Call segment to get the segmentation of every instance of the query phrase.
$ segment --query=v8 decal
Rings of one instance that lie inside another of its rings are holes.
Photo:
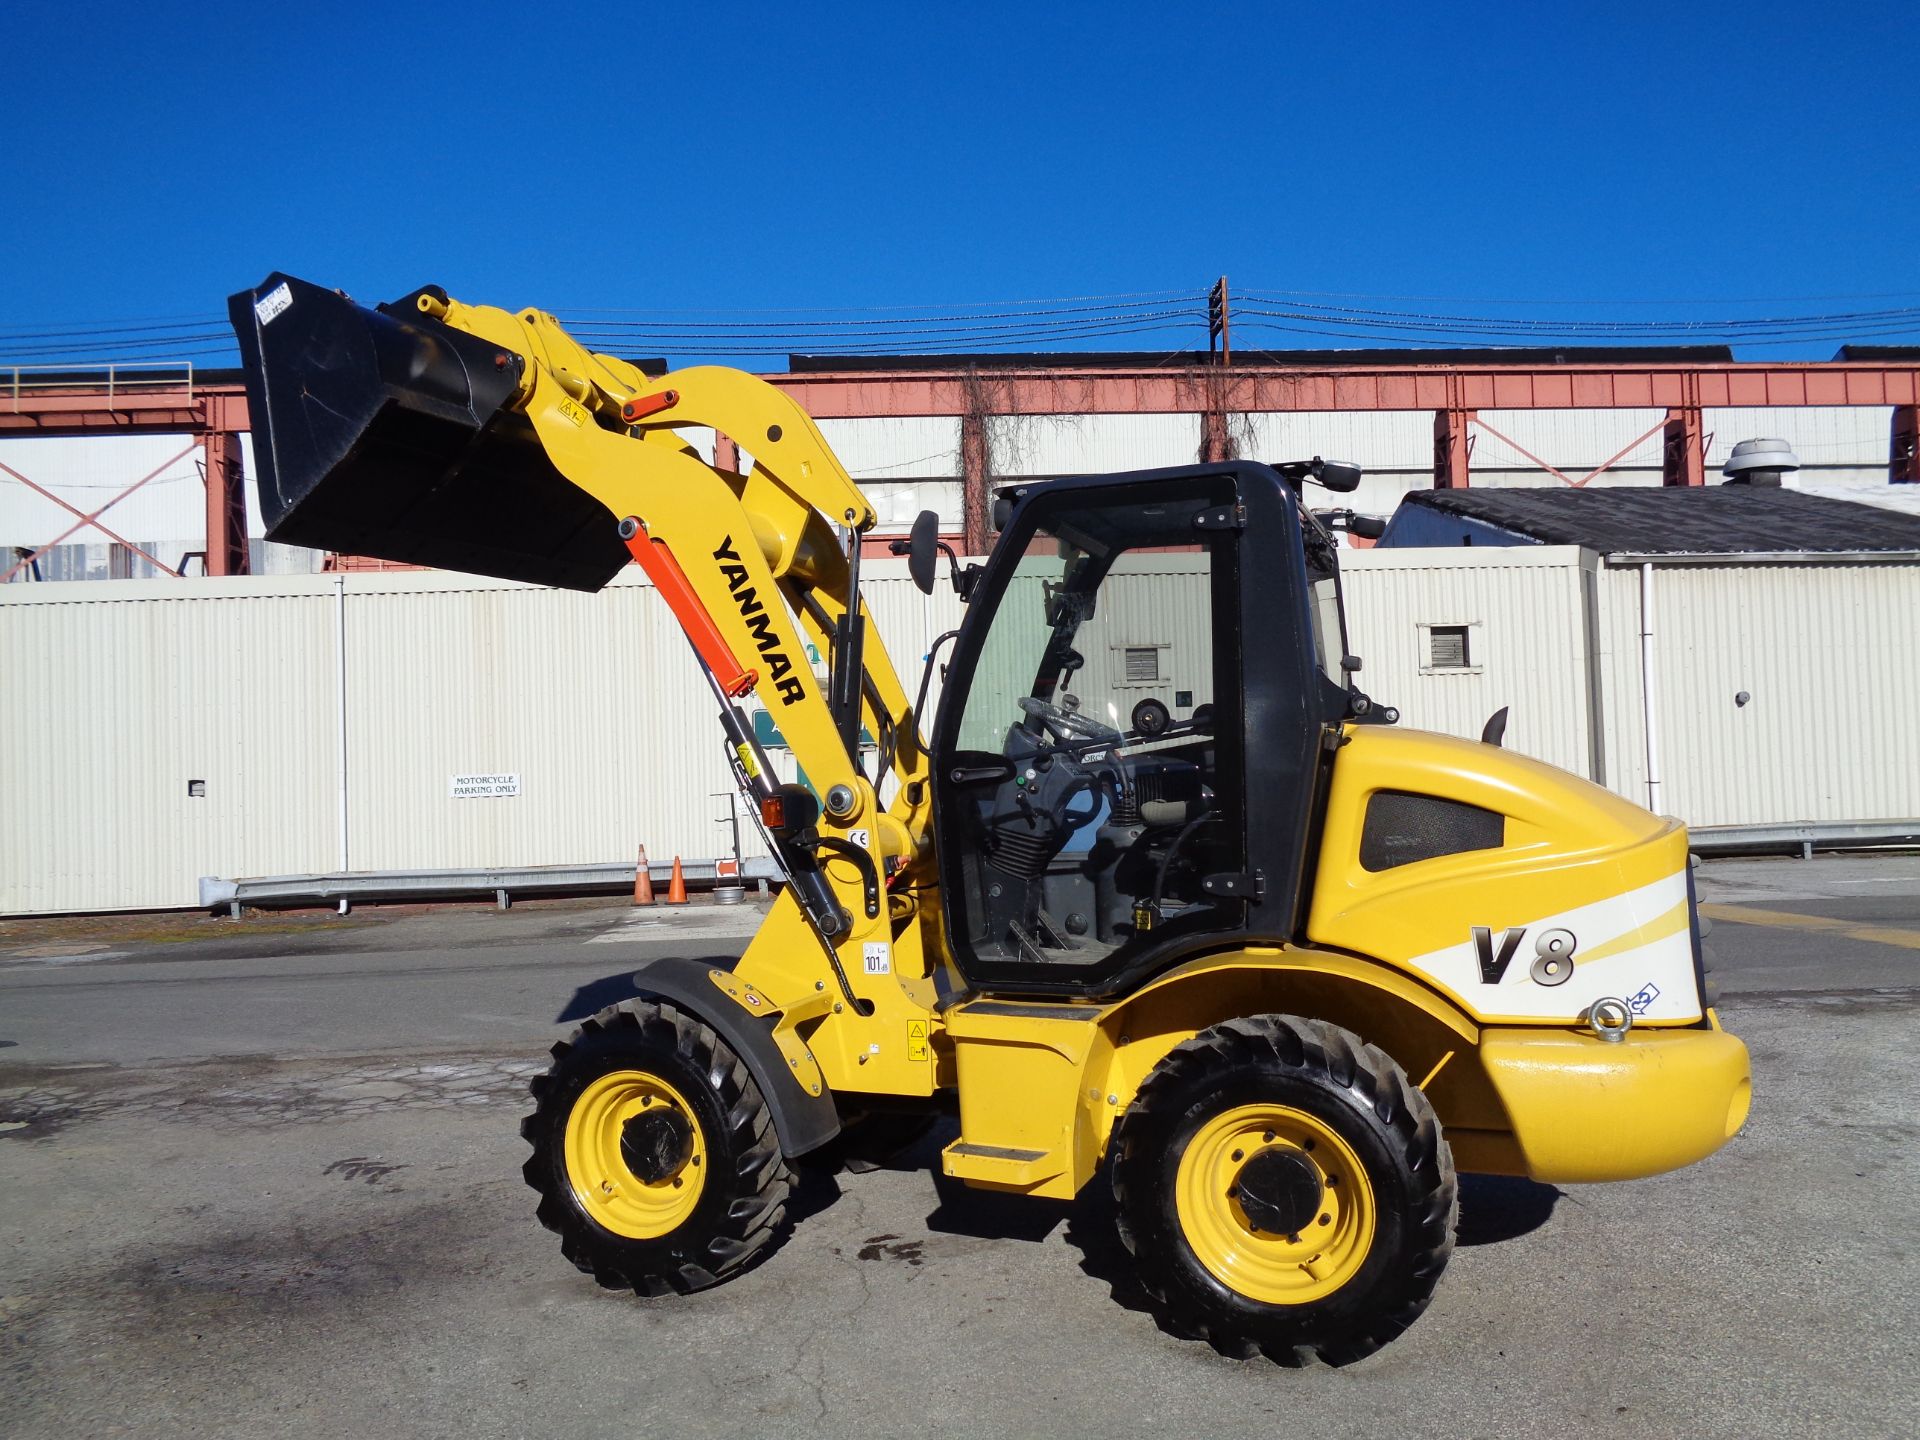
[[[1558,986],[1570,979],[1574,971],[1574,956],[1578,942],[1570,931],[1558,927],[1539,932],[1534,945],[1535,957],[1529,969],[1530,979],[1543,986]],[[1482,983],[1491,985],[1500,984],[1526,933],[1525,927],[1503,931],[1497,950],[1490,927],[1474,926],[1472,935]]]

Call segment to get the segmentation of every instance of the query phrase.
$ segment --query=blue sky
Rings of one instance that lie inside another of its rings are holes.
[[[210,4],[13,8],[3,24],[9,138],[0,163],[0,362],[32,343],[21,331],[221,314],[225,295],[279,268],[377,300],[435,281],[462,298],[502,304],[684,311],[696,323],[779,310],[921,313],[998,301],[1196,291],[1224,272],[1241,288],[1369,297],[1336,303],[1447,314],[1673,320],[1920,308],[1920,111],[1912,81],[1920,24],[1913,4],[1293,5],[641,6]],[[1083,342],[1116,348],[1204,344],[1192,331]],[[1826,336],[1741,352],[1780,359],[1831,355]],[[1275,331],[1266,344],[1358,344]],[[1915,328],[1858,338],[1920,344]]]

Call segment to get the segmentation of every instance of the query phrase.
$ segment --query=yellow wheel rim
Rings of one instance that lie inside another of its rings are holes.
[[[670,1233],[690,1217],[703,1191],[707,1169],[706,1147],[700,1122],[682,1093],[659,1077],[640,1071],[616,1071],[591,1082],[575,1102],[567,1118],[564,1148],[568,1177],[574,1196],[587,1215],[607,1231],[633,1239],[655,1239]],[[663,1112],[682,1120],[691,1132],[690,1152],[669,1172],[650,1182],[633,1171],[623,1144],[629,1123],[640,1117]]]
[[[1185,1239],[1202,1265],[1231,1290],[1251,1300],[1272,1305],[1296,1305],[1323,1299],[1354,1279],[1372,1248],[1377,1215],[1371,1185],[1357,1154],[1329,1124],[1300,1110],[1269,1104],[1239,1106],[1213,1117],[1194,1136],[1181,1155],[1176,1182],[1178,1216]],[[1261,1152],[1278,1150],[1302,1161],[1319,1179],[1321,1201],[1295,1233],[1268,1233],[1250,1219],[1235,1191],[1244,1165]]]

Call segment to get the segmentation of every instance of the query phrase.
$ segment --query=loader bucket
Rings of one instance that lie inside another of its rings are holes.
[[[521,357],[421,313],[416,294],[370,311],[338,293],[275,272],[257,288],[231,296],[228,307],[244,363],[262,516],[270,541],[587,591],[599,590],[631,557],[617,533],[617,518],[556,471],[523,415],[507,407],[522,378]]]

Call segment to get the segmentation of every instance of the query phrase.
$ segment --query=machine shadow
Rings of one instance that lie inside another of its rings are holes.
[[[1523,1178],[1465,1173],[1459,1177],[1460,1216],[1456,1234],[1456,1246],[1467,1247],[1501,1243],[1530,1233],[1546,1225],[1564,1192],[1558,1188]]]
[[[1103,1165],[1072,1203],[1063,1239],[1080,1253],[1079,1265],[1084,1274],[1107,1285],[1113,1300],[1126,1309],[1155,1315],[1155,1306],[1139,1282],[1136,1264],[1120,1237],[1109,1169]]]
[[[931,1175],[938,1202],[925,1221],[930,1232],[965,1237],[1038,1243],[1046,1239],[1070,1214],[1069,1202],[1042,1200],[1013,1194],[971,1189],[935,1169]]]
[[[1460,1215],[1455,1244],[1463,1247],[1496,1244],[1518,1238],[1546,1225],[1564,1192],[1557,1188],[1520,1178],[1474,1174],[1460,1176]],[[1134,1262],[1119,1235],[1114,1201],[1104,1168],[1069,1206],[1064,1240],[1079,1251],[1082,1272],[1108,1285],[1117,1304],[1144,1313],[1155,1313],[1155,1307],[1139,1283]]]

